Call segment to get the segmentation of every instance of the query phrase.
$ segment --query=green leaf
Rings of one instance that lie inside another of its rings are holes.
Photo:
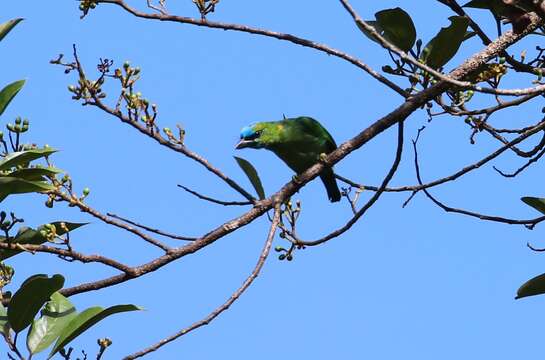
[[[29,228],[21,228],[18,233],[15,237],[10,239],[11,243],[16,243],[24,245],[39,245],[47,242],[47,239],[41,235],[40,231],[44,228],[44,224],[36,230]],[[66,227],[70,232],[82,226],[87,225],[87,223],[74,223],[57,221],[59,222],[50,223],[55,226],[57,235],[62,236],[67,232],[62,228],[61,223],[64,223]],[[11,257],[23,252],[23,250],[10,250],[0,250],[0,261],[4,260]],[[4,242],[6,241],[5,237],[0,237],[0,242]]]
[[[25,80],[20,80],[12,83],[3,88],[0,92],[0,115],[2,115],[9,104],[17,94],[21,90],[25,83]]]
[[[57,274],[49,278],[45,275],[35,276],[30,280],[26,281],[12,297],[7,311],[8,319],[12,329],[17,333],[24,329],[31,324],[34,318],[41,308],[50,298],[53,293],[61,289],[64,284],[64,276]]]
[[[383,34],[386,39],[387,40],[405,52],[409,51],[413,46],[416,40],[416,30],[413,22],[410,16],[405,11],[398,7],[392,9],[388,9],[380,11],[375,14],[378,23],[383,30]]]
[[[410,16],[401,8],[397,7],[392,9],[387,9],[380,11],[375,14],[376,21],[371,20],[365,21],[387,40],[405,52],[409,51],[413,46],[416,40],[416,30],[413,22]],[[373,35],[364,28],[361,24],[357,23],[357,24],[360,29],[367,37],[376,42],[378,42]]]
[[[0,170],[9,170],[14,167],[21,166],[27,164],[32,161],[41,158],[46,157],[58,151],[50,147],[46,147],[41,149],[36,149],[14,152],[9,154],[0,161]]]
[[[421,59],[424,63],[435,69],[438,69],[445,65],[457,52],[466,35],[466,32],[469,22],[468,18],[457,16],[453,16],[448,19],[452,22],[449,27],[443,28],[438,33],[425,47],[422,52]]]
[[[57,339],[68,323],[76,317],[76,309],[72,303],[65,297],[56,291],[51,297],[51,299],[41,311],[41,317],[33,322],[26,339],[27,347],[31,354],[39,353],[47,348]]]
[[[2,303],[1,301],[0,303],[0,333],[4,335],[5,336],[9,334],[10,326],[8,321],[7,310]]]
[[[54,186],[42,181],[29,181],[21,179],[9,177],[0,177],[0,203],[8,196],[13,194],[17,194],[48,191],[56,189]]]
[[[543,214],[545,214],[545,198],[529,197],[522,197],[521,200],[522,201],[528,205],[532,207]]]
[[[244,172],[250,181],[260,199],[265,199],[265,193],[260,179],[256,170],[251,163],[244,159],[235,156],[234,158],[237,162],[239,166]]]
[[[535,277],[529,280],[520,287],[517,291],[517,295],[515,299],[531,296],[543,294],[545,293],[545,273]]]
[[[383,34],[385,32],[384,31],[380,26],[378,22],[379,21],[368,20],[364,21],[369,25],[373,27],[379,34]],[[366,29],[359,23],[356,23],[356,24],[363,34],[373,41],[378,42],[376,38]]]
[[[118,313],[131,311],[142,310],[140,307],[130,304],[126,305],[120,305],[114,306],[104,309],[101,307],[91,307],[80,313],[69,323],[65,327],[50,353],[47,359],[49,359],[57,352],[88,329],[108,316]]]
[[[37,181],[44,180],[44,176],[54,176],[58,174],[63,172],[63,170],[57,168],[51,167],[37,167],[35,168],[28,168],[18,169],[6,175],[6,176],[11,177],[19,178],[24,180]]]
[[[0,41],[20,22],[24,19],[21,18],[17,18],[8,21],[0,25]]]

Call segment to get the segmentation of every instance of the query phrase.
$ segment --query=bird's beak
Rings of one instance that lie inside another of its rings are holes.
[[[249,147],[256,142],[253,140],[248,140],[242,139],[236,144],[235,149],[241,149]]]

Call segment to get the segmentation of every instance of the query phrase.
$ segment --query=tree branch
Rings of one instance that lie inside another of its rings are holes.
[[[263,36],[293,43],[305,47],[311,48],[339,58],[348,62],[363,70],[374,78],[405,98],[408,94],[400,87],[390,80],[385,77],[357,58],[338,50],[323,44],[289,34],[271,31],[238,24],[224,23],[173,15],[143,13],[132,7],[122,0],[100,0],[96,3],[107,3],[119,6],[131,14],[137,17],[146,19],[187,24],[203,27],[236,31]]]
[[[123,360],[132,360],[138,358],[155,351],[161,347],[200,327],[207,325],[222,313],[228,309],[244,293],[258,276],[270,252],[275,234],[280,220],[280,204],[276,204],[273,219],[265,244],[261,252],[256,265],[251,273],[243,283],[241,287],[234,292],[227,301],[213,311],[207,316],[201,320],[196,322],[191,325],[168,337],[151,346],[133,354],[126,356]]]

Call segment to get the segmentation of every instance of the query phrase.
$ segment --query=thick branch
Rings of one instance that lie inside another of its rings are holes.
[[[236,218],[218,227],[195,241],[180,248],[175,249],[167,254],[136,268],[136,277],[144,274],[155,270],[179,258],[197,251],[238,229],[248,224],[268,211],[277,203],[281,203],[298,191],[307,183],[315,178],[326,168],[331,167],[393,125],[404,120],[415,111],[451,87],[451,83],[444,81],[440,81],[434,85],[409,98],[399,107],[374,123],[351,139],[343,143],[333,152],[288,183],[268,199],[256,202],[251,210]],[[507,32],[484,49],[471,57],[449,74],[452,79],[459,79],[476,70],[501,51],[515,43],[538,26],[540,21],[532,17],[532,21],[523,33]],[[127,275],[121,274],[116,276],[66,289],[62,292],[66,295],[70,295],[98,289],[113,285],[128,280]]]

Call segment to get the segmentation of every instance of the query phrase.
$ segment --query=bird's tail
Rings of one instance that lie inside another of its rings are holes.
[[[331,202],[338,202],[341,198],[341,194],[336,181],[333,170],[330,168],[324,170],[320,176],[321,179],[324,184],[327,191],[328,197]]]

